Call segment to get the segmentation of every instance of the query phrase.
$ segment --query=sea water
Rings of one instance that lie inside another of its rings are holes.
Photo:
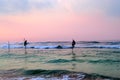
[[[82,42],[80,46],[80,44],[77,44],[75,49],[72,50],[70,47],[71,46],[70,42],[47,42],[42,43],[38,42],[39,43],[32,43],[28,44],[27,50],[24,50],[22,43],[12,43],[11,45],[11,49],[9,50],[7,50],[7,44],[3,43],[1,44],[0,55],[0,73],[1,75],[7,73],[12,72],[16,74],[17,72],[20,73],[24,74],[23,72],[32,70],[46,70],[46,72],[44,71],[44,73],[48,74],[49,69],[50,70],[55,72],[55,70],[61,70],[78,72],[82,72],[90,74],[95,74],[107,76],[112,77],[120,78],[120,43],[118,42],[104,42],[100,43],[96,42],[88,42],[86,43]],[[60,49],[57,49],[56,47],[57,45],[60,45],[64,48]]]

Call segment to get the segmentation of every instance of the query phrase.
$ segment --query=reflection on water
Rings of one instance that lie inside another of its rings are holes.
[[[76,55],[72,49],[72,61],[76,61]]]
[[[27,49],[25,47],[24,52],[25,50],[25,54],[27,54]]]
[[[27,57],[28,53],[26,47],[24,50],[25,57],[24,55],[24,64],[23,67],[24,65],[23,69],[27,69]]]
[[[115,49],[74,49],[72,52],[71,49],[60,49],[62,50],[56,49],[39,50],[37,49],[27,49],[26,51],[23,49],[12,49],[9,53],[5,51],[7,50],[1,49],[0,56],[0,71],[3,70],[19,69],[30,70],[36,69],[49,70],[66,70],[80,72],[91,73],[95,73],[103,75],[111,76],[116,77],[120,77],[119,75],[120,73],[120,63],[119,65],[120,59],[120,51]]]
[[[72,49],[72,61],[76,61],[76,55]],[[72,62],[72,70],[75,70],[76,68],[76,63],[74,62]]]
[[[24,65],[23,69],[27,69],[27,54],[28,56],[27,51],[25,51],[24,63],[23,67]]]

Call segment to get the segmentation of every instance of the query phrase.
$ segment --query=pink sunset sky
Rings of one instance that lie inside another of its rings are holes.
[[[25,38],[29,40],[30,41],[69,41],[73,39],[74,39],[78,41],[100,40],[120,40],[120,0],[0,0],[0,42],[13,41],[21,41]]]

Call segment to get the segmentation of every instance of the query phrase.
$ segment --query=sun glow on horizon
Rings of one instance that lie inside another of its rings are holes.
[[[61,0],[50,0],[52,1],[44,0],[40,0],[39,2],[36,0],[28,0],[28,2],[20,1],[16,2],[18,1],[12,0],[14,1],[10,3],[6,1],[5,3],[3,0],[4,6],[0,4],[1,8],[0,9],[0,42],[5,41],[20,41],[24,39],[25,38],[31,41],[62,41],[66,40],[68,41],[74,38],[75,39],[79,41],[88,40],[120,40],[120,31],[119,33],[120,27],[120,15],[118,15],[119,12],[118,5],[119,7],[118,1],[115,0],[114,4],[113,1],[98,1],[98,2],[91,0],[91,2],[87,0],[86,1],[78,0],[74,1],[74,0],[67,1]],[[9,6],[14,4],[16,3],[20,5],[15,5],[11,7]],[[118,9],[118,11],[115,12],[112,8]],[[110,5],[108,4],[112,4],[115,6]],[[106,11],[111,10],[108,12]],[[103,3],[103,4],[100,3],[104,2]],[[24,6],[24,8],[21,7]]]

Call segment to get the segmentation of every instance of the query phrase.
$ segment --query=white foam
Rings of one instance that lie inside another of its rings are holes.
[[[0,79],[1,80],[81,80],[86,76],[82,74],[78,74],[76,78],[72,78],[68,75],[64,75],[64,76],[60,78],[56,77],[45,78],[41,77],[23,77],[9,78],[3,78],[5,79],[1,78]]]

